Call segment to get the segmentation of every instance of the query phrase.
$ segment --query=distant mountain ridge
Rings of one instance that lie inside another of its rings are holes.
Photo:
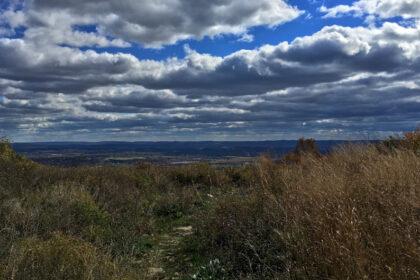
[[[27,143],[12,143],[13,149],[19,153],[25,154],[30,153],[37,153],[46,154],[51,153],[70,154],[79,153],[88,154],[111,153],[133,152],[140,153],[156,153],[168,155],[188,155],[212,157],[231,156],[257,156],[267,152],[274,156],[281,156],[293,150],[296,144],[296,140],[279,140],[277,141],[200,141],[196,142],[192,141],[171,141],[149,142],[123,142],[119,141],[89,142],[49,142]],[[364,142],[362,141],[326,140],[316,141],[320,153],[328,153],[334,146],[350,142]]]

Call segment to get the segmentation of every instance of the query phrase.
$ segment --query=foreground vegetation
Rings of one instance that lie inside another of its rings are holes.
[[[98,167],[70,168],[55,168],[36,164],[16,154],[4,140],[0,147],[0,279],[237,279],[420,279],[420,133],[415,132],[402,139],[393,138],[380,145],[342,146],[324,158],[317,154],[314,142],[301,140],[296,151],[277,163],[266,156],[262,157],[252,166],[219,169],[203,164],[180,167],[166,167],[143,164],[124,168]]]

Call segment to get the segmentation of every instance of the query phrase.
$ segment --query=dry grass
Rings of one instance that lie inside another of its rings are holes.
[[[398,151],[392,155],[380,153],[374,146],[348,146],[337,150],[326,158],[305,157],[299,165],[277,165],[263,157],[256,168],[259,172],[259,184],[255,184],[251,194],[234,195],[234,199],[220,200],[209,218],[199,217],[197,235],[203,250],[214,247],[214,252],[239,275],[249,274],[284,279],[420,279],[420,159],[411,151]],[[225,220],[230,220],[230,225],[226,227]]]
[[[204,164],[168,168],[144,164],[127,168],[90,167],[60,169],[35,164],[17,155],[7,146],[0,145],[0,279],[61,279],[64,274],[74,276],[65,279],[117,279],[130,275],[135,279],[147,279],[150,252],[160,250],[156,242],[176,227],[192,224],[194,234],[184,236],[182,254],[190,254],[189,260],[171,266],[167,274],[187,277],[196,271],[200,275],[222,275],[225,279],[420,279],[420,159],[416,152],[405,147],[391,150],[374,146],[345,146],[324,157],[308,154],[299,155],[299,161],[275,163],[268,157],[262,157],[256,165],[239,168],[216,169]],[[165,264],[164,258],[156,261]]]
[[[94,280],[99,280],[124,279],[124,276],[118,274],[115,265],[110,261],[110,257],[103,254],[90,244],[81,240],[73,238],[69,238],[59,233],[54,233],[52,238],[46,241],[30,238],[24,240],[11,249],[11,253],[8,260],[7,267],[4,273],[5,279],[16,280],[23,280],[28,279],[35,280],[58,279],[81,280],[79,279]]]

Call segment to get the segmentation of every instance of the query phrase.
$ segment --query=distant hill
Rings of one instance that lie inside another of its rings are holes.
[[[31,153],[54,154],[52,153],[67,154],[81,153],[86,154],[117,153],[135,152],[140,153],[155,153],[168,155],[185,156],[193,155],[194,156],[219,157],[228,156],[257,156],[268,152],[274,157],[283,155],[293,150],[297,141],[281,140],[279,141],[242,141],[244,142],[224,141],[186,142],[55,142],[33,143],[14,143],[12,148],[19,153],[26,154]],[[321,153],[325,153],[331,150],[335,146],[347,142],[343,141],[327,140],[329,141],[316,141],[317,145]]]

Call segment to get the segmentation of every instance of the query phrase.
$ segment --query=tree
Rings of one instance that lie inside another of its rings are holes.
[[[414,131],[408,132],[402,137],[395,136],[390,136],[388,139],[381,142],[382,146],[387,148],[391,150],[396,149],[404,149],[412,151],[418,154],[420,153],[420,127]]]
[[[300,138],[297,143],[295,147],[295,154],[301,156],[305,154],[309,154],[317,156],[320,156],[315,140],[311,138],[310,139]]]
[[[282,162],[287,163],[299,163],[305,155],[311,155],[316,157],[320,157],[321,156],[316,145],[316,141],[314,139],[310,138],[311,139],[300,138],[296,144],[294,152],[290,152],[283,156],[281,160]]]

